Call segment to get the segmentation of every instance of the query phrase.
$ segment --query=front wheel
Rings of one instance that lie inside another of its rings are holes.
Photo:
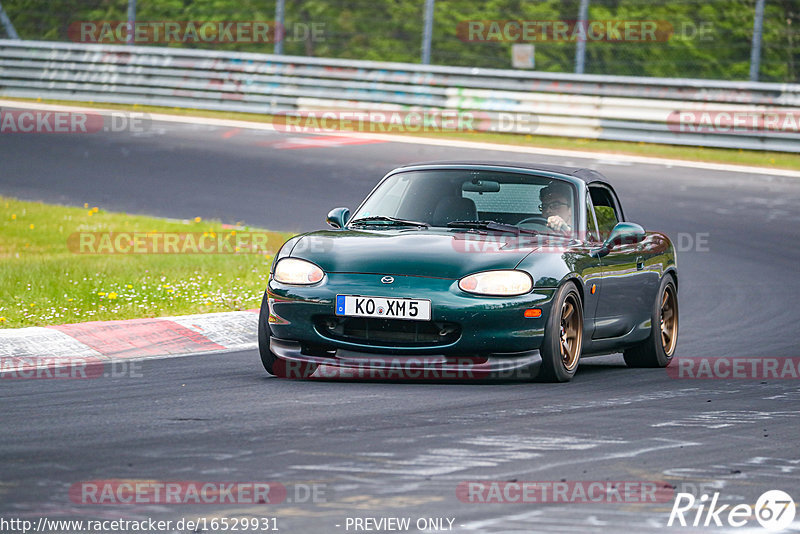
[[[678,301],[676,288],[671,275],[664,275],[651,313],[651,331],[649,337],[643,342],[624,351],[624,360],[629,367],[642,368],[666,367],[672,359],[677,342],[678,328]]]
[[[268,298],[265,292],[260,311],[258,327],[258,347],[263,367],[270,374],[280,378],[309,378],[317,368],[316,364],[305,362],[288,362],[280,358],[271,351],[270,346],[270,340],[271,334],[268,324],[269,314],[270,316]]]
[[[275,365],[278,358],[271,352],[269,339],[270,335],[268,324],[269,313],[268,298],[265,292],[261,306],[258,323],[258,346],[262,364],[265,370],[272,375],[276,375]]]
[[[578,366],[582,349],[583,327],[583,310],[580,296],[574,284],[569,282],[562,286],[555,295],[552,307],[546,324],[544,337],[540,352],[542,359],[542,367],[539,377],[547,381],[560,382],[569,381],[574,375]]]

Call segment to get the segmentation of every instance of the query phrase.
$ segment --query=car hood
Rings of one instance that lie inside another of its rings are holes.
[[[310,260],[327,272],[339,272],[423,276],[457,279],[475,272],[498,269],[512,269],[526,256],[536,249],[541,243],[526,237],[518,238],[511,234],[490,234],[439,229],[383,229],[379,230],[341,230],[312,232],[298,239],[289,256]]]

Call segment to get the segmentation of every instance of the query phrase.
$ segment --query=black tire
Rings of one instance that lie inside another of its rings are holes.
[[[269,312],[266,292],[261,303],[258,326],[258,346],[262,364],[267,372],[275,376],[275,364],[278,358],[270,351],[270,334],[268,324]]]
[[[542,359],[541,369],[537,378],[545,381],[556,382],[567,382],[573,377],[577,369],[582,351],[583,331],[583,311],[581,299],[576,287],[572,282],[568,282],[559,288],[553,300],[553,304],[546,324],[544,337],[540,352]]]
[[[665,275],[662,280],[651,313],[651,331],[649,337],[641,343],[625,350],[623,354],[627,367],[638,368],[650,368],[667,367],[674,356],[678,333],[678,305],[677,292],[674,281],[671,275]]]

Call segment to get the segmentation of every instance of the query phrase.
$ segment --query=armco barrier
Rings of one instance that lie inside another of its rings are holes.
[[[533,134],[718,147],[800,152],[800,85],[726,81],[563,74],[532,71],[468,68],[155,47],[136,47],[33,41],[0,40],[0,96],[116,103],[130,103],[269,114],[302,110],[358,109],[409,110],[452,110],[481,112],[496,126],[498,117],[535,116]]]

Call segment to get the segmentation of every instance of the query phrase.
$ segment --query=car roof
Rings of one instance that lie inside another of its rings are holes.
[[[588,168],[563,166],[539,163],[495,161],[436,161],[432,162],[424,162],[405,165],[395,170],[401,170],[411,168],[422,168],[426,167],[435,168],[465,166],[500,167],[511,168],[515,168],[532,171],[540,171],[557,173],[573,177],[588,183],[599,181],[608,184],[607,178],[599,172]]]

